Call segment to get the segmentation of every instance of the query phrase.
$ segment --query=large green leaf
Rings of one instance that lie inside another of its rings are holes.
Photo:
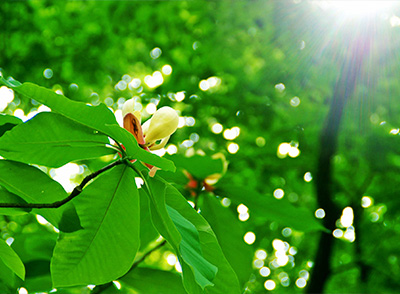
[[[176,252],[182,268],[184,286],[189,293],[239,293],[239,287],[236,275],[225,258],[219,246],[216,238],[210,227],[203,217],[196,212],[187,202],[183,196],[172,186],[158,178],[152,179],[148,178],[151,188],[151,208],[154,225],[172,246]]]
[[[140,243],[139,228],[140,223],[139,206],[139,197],[134,178],[134,172],[125,165],[120,165],[104,173],[83,190],[82,194],[73,200],[84,229],[71,233],[61,233],[54,250],[51,267],[53,286],[58,287],[91,284],[103,284],[119,278],[127,272],[132,265]]]
[[[148,245],[153,241],[157,239],[160,235],[153,225],[153,223],[150,211],[149,200],[143,191],[143,189],[139,189],[140,193],[139,192],[140,198],[140,251],[145,250]]]
[[[116,153],[114,150],[105,146],[110,143],[108,137],[100,133],[56,113],[45,112],[38,114],[33,118],[25,123],[17,126],[0,138],[0,154],[7,159],[53,167],[59,167],[71,161],[99,157],[105,155]]]
[[[141,268],[139,267],[129,273],[119,280],[123,285],[133,289],[139,294],[185,294],[187,293],[183,287],[180,276],[171,272],[148,268]]]
[[[233,200],[237,203],[242,203],[248,207],[252,216],[253,217],[275,221],[285,226],[289,226],[296,230],[306,232],[322,230],[326,230],[324,226],[313,216],[312,212],[305,208],[292,206],[292,204],[285,199],[278,200],[271,196],[262,195],[254,191],[252,191],[244,187],[238,187],[227,181],[218,183],[218,188],[221,192],[221,194],[225,195]]]
[[[216,235],[225,256],[236,273],[242,287],[249,279],[252,272],[252,261],[253,251],[250,246],[244,242],[243,238],[245,231],[237,217],[228,208],[222,206],[220,201],[218,201],[214,195],[210,194],[202,197],[203,201],[201,208],[201,213],[210,225]]]
[[[175,210],[180,214],[179,218],[177,219],[171,215],[174,223],[178,221],[182,223],[180,219],[182,217],[187,222],[191,223],[197,230],[199,238],[201,250],[204,258],[216,266],[218,271],[213,281],[214,286],[208,286],[204,289],[204,293],[210,294],[229,293],[241,293],[238,279],[234,271],[225,257],[218,242],[217,238],[207,222],[197,211],[193,209],[183,196],[179,192],[179,191],[169,184],[167,184],[166,195],[166,204]],[[183,269],[185,268],[181,263]]]
[[[201,247],[199,233],[194,225],[173,208],[167,205],[166,207],[169,215],[177,229],[182,237],[182,239],[179,245],[180,254],[185,264],[189,265],[193,271],[196,282],[204,288],[205,287],[213,284],[212,282],[217,272],[217,267],[204,258]],[[168,187],[166,192],[168,194]]]
[[[0,185],[12,193],[20,197],[28,203],[50,203],[64,199],[69,196],[68,195],[59,183],[52,179],[38,168],[18,162],[9,160],[0,160]],[[73,204],[69,203],[57,209],[33,209],[32,212],[39,214],[46,218],[52,224],[57,227],[62,217],[64,210]]]
[[[22,123],[22,120],[14,116],[4,114],[0,114],[0,137],[6,132],[10,130],[17,125]]]
[[[25,277],[25,269],[24,265],[17,254],[15,252],[4,240],[0,238],[0,261],[2,262],[9,268],[19,277],[22,279],[26,278]]]
[[[0,82],[11,88],[18,93],[25,96],[40,102],[50,107],[53,111],[61,114],[68,118],[88,127],[99,131],[109,136],[118,142],[122,143],[126,149],[127,154],[132,157],[165,170],[175,170],[173,162],[155,155],[140,148],[132,134],[120,127],[116,121],[114,114],[103,104],[96,106],[92,106],[79,102],[71,100],[62,95],[57,94],[53,91],[31,83],[26,83],[22,84],[14,80],[8,81],[0,76]]]
[[[190,253],[190,247],[182,253],[180,245],[181,245],[183,238],[189,239],[192,238],[194,243],[198,242],[198,232],[192,232],[187,236],[182,236],[169,215],[165,201],[166,201],[166,184],[157,178],[148,178],[147,181],[150,185],[151,189],[150,198],[150,205],[153,222],[155,226],[162,236],[169,242],[176,252],[183,270],[183,278],[185,287],[189,293],[202,293],[201,289],[209,285],[213,285],[212,281],[207,280],[210,270],[215,272],[215,266],[211,265],[211,268],[208,268],[209,263],[200,254],[200,258],[203,263],[198,265],[197,273],[199,280],[196,280],[193,267],[196,267],[196,260],[192,260],[190,255],[183,257],[183,254]],[[198,257],[198,252],[194,249],[191,251],[195,253],[196,257]],[[192,265],[186,263],[188,262]]]

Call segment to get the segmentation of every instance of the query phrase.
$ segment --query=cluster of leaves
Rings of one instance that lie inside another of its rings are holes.
[[[103,104],[92,106],[70,100],[49,90],[30,83],[21,84],[16,81],[1,78],[1,82],[22,96],[34,99],[50,107],[53,111],[40,113],[25,123],[7,115],[1,115],[1,125],[4,132],[0,139],[0,153],[5,159],[1,160],[1,190],[3,202],[16,203],[18,208],[3,208],[3,214],[21,214],[31,212],[42,216],[60,231],[50,262],[52,284],[55,288],[90,284],[101,285],[122,277],[132,268],[140,244],[145,246],[161,234],[174,250],[182,266],[183,284],[188,293],[239,293],[242,286],[248,281],[251,270],[251,253],[242,240],[243,230],[228,230],[224,223],[239,222],[225,212],[219,201],[212,195],[202,196],[202,214],[210,224],[191,207],[177,189],[159,176],[155,178],[144,177],[139,164],[135,167],[131,160],[135,159],[162,168],[167,177],[179,183],[180,179],[167,174],[175,170],[172,162],[149,153],[140,148],[132,135],[118,125],[112,112]],[[53,168],[59,167],[69,162],[92,159],[103,156],[115,155],[118,150],[123,157],[104,167],[92,183],[78,186],[79,196],[61,207],[51,204],[69,197],[58,183],[32,164]],[[305,211],[297,210],[288,203],[269,200],[261,201],[262,197],[253,191],[246,203],[255,214],[264,215],[271,219],[284,218],[287,224],[304,231],[323,228]],[[174,156],[177,166],[193,175],[195,179],[204,179],[209,175],[223,172],[222,160],[206,160],[197,156],[189,158]],[[2,241],[4,254],[1,258],[4,264],[20,278],[24,280],[25,272],[23,264],[14,251]],[[218,186],[236,202],[243,199],[239,195],[250,192],[245,189],[222,183]],[[21,285],[14,279],[9,279],[7,272],[1,278],[10,288]],[[141,177],[146,184],[138,190],[134,177]],[[141,238],[143,230],[153,238]],[[118,145],[110,145],[109,137],[113,139]],[[150,214],[152,219],[143,222]],[[217,230],[217,237],[210,226]],[[125,150],[117,147],[125,145]]]
[[[118,126],[113,115],[103,104],[93,107],[71,101],[51,91],[32,84],[1,81],[22,95],[35,99],[52,108],[55,113],[41,113],[25,124],[19,124],[4,133],[1,139],[1,153],[6,159],[1,161],[1,180],[2,192],[11,202],[48,203],[67,198],[66,194],[59,184],[31,164],[38,164],[50,167],[59,167],[72,160],[82,160],[116,153],[115,147],[107,147],[108,137],[125,146],[126,150],[118,149],[125,157],[119,161],[126,163],[110,169],[84,188],[79,198],[58,209],[44,209],[39,213],[58,229],[60,233],[51,261],[51,274],[54,287],[60,287],[90,284],[103,284],[121,277],[132,267],[140,242],[140,216],[151,211],[140,210],[139,194],[135,181],[135,171],[141,175],[129,160],[136,159],[152,164],[165,170],[173,170],[173,163],[146,152],[136,144],[133,136]],[[153,224],[175,250],[183,269],[184,284],[189,293],[201,293],[208,285],[212,288],[211,292],[218,293],[223,289],[232,293],[238,293],[239,287],[234,274],[219,248],[216,237],[207,223],[200,215],[196,213],[178,191],[160,179],[142,179],[146,181],[146,192],[149,197]],[[1,258],[6,265],[20,277],[24,279],[24,267],[13,250],[2,241],[4,254]],[[7,116],[2,116],[4,125],[12,120]],[[218,282],[223,277],[230,280],[230,284]],[[10,208],[9,213],[21,213],[21,209],[15,210]],[[12,280],[4,279],[9,282],[12,287]]]

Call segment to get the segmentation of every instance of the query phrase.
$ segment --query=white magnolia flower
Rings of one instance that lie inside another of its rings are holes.
[[[124,128],[131,132],[135,137],[139,144],[152,150],[157,150],[164,147],[172,134],[176,131],[179,121],[179,117],[176,111],[170,107],[165,106],[157,110],[150,119],[140,126],[141,120],[141,115],[139,111],[135,111],[134,108],[135,101],[133,99],[129,99],[123,104],[122,113],[124,120]],[[141,139],[143,135],[144,140]]]

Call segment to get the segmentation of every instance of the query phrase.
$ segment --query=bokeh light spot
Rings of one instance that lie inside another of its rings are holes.
[[[305,279],[303,278],[298,278],[295,283],[298,288],[303,288],[305,287],[307,283]]]
[[[246,213],[248,212],[248,208],[243,204],[239,204],[237,208],[237,212],[240,213]]]
[[[274,288],[275,290],[276,284],[273,280],[268,280],[266,281],[265,281],[264,285],[265,289],[270,290],[268,291],[272,291]]]
[[[304,175],[304,181],[309,182],[311,182],[313,178],[312,179],[312,174],[310,172],[306,172]]]
[[[268,267],[262,267],[259,271],[260,275],[264,277],[266,277],[270,275],[271,271]]]
[[[22,287],[18,289],[18,294],[28,294],[28,292],[26,288]]]
[[[285,89],[286,88],[284,84],[283,83],[279,83],[275,85],[275,89],[279,92],[283,92]]]
[[[175,100],[178,102],[180,102],[184,100],[185,98],[185,92],[183,91],[179,91],[181,92],[177,92],[175,95]]]
[[[134,78],[134,80],[133,78],[129,84],[129,88],[131,89],[135,89],[139,88],[141,84],[141,80],[137,78]]]
[[[167,64],[163,66],[162,69],[162,73],[165,75],[170,75],[172,72],[172,67],[168,64]]]
[[[156,59],[160,57],[162,53],[162,50],[158,47],[156,47],[150,51],[150,55],[152,59]]]
[[[285,237],[290,237],[292,233],[292,229],[288,227],[284,228],[282,231],[282,235]]]
[[[163,84],[164,80],[164,79],[160,71],[156,71],[151,75],[149,75],[145,76],[144,81],[146,85],[150,88],[155,88]]]
[[[259,259],[255,259],[257,260],[254,260],[253,265],[255,268],[259,269],[263,267],[264,265],[264,261]]]
[[[256,239],[256,235],[252,232],[247,232],[244,236],[244,241],[248,244],[250,245],[254,243]]]
[[[199,87],[202,91],[205,91],[209,90],[210,86],[207,80],[202,80],[201,82],[200,80]]]
[[[276,199],[282,199],[284,196],[284,190],[279,188],[275,190],[274,190],[273,194]]]
[[[0,88],[0,112],[4,110],[8,105],[10,103],[14,100],[14,92],[13,90],[6,87],[7,86],[3,86],[1,87]]]
[[[291,158],[295,158],[300,155],[300,151],[297,147],[291,146],[289,150],[288,154]]]
[[[237,153],[239,149],[239,145],[235,143],[230,143],[227,148],[227,149],[229,153],[233,154]]]
[[[243,222],[248,220],[250,216],[251,215],[247,212],[245,213],[240,213],[238,216],[239,220]]]
[[[267,258],[267,253],[266,251],[262,249],[258,249],[257,251],[256,249],[255,255],[257,259],[263,260]]]
[[[340,221],[343,227],[347,227],[346,228],[351,226],[353,222],[354,217],[353,210],[351,207],[347,207],[343,209],[342,215],[340,219]]]
[[[113,283],[118,290],[120,290],[122,286],[121,286],[120,282],[116,281],[113,281]]]
[[[148,114],[154,114],[156,112],[157,108],[155,104],[153,103],[149,103],[146,107],[145,109]]]
[[[315,213],[316,218],[321,219],[323,219],[325,217],[325,213],[324,209],[320,208],[316,210]]]
[[[336,238],[340,238],[343,237],[344,234],[342,230],[340,229],[335,229],[332,234],[334,234],[332,235]]]
[[[371,206],[373,203],[373,201],[371,197],[367,196],[363,196],[361,200],[361,205],[363,208],[367,208]]]
[[[257,137],[255,143],[256,141],[256,145],[259,147],[261,147],[265,146],[266,142],[266,140],[262,137]]]
[[[46,79],[51,79],[53,77],[53,73],[52,69],[48,68],[44,70],[43,75]]]
[[[222,205],[225,207],[229,207],[231,204],[231,200],[228,198],[224,197],[221,201]]]
[[[216,123],[212,125],[211,130],[213,133],[218,134],[222,132],[223,128],[223,127],[220,123]]]
[[[290,105],[293,107],[298,107],[300,105],[300,101],[301,102],[299,97],[296,96],[294,97],[290,100]]]

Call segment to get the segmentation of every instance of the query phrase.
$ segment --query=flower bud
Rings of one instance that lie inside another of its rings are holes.
[[[146,145],[152,145],[155,141],[166,138],[175,132],[178,126],[179,121],[179,117],[175,110],[169,107],[163,107],[156,111],[150,120],[150,122],[147,121],[142,127],[145,137]]]

